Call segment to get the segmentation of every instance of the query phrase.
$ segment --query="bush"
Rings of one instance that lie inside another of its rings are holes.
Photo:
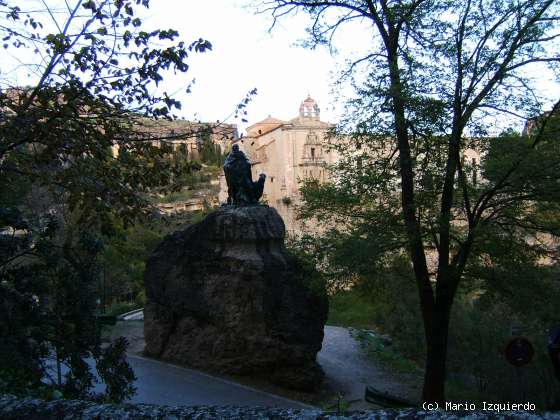
[[[486,305],[483,298],[468,299],[464,296],[455,305],[452,315],[449,342],[448,371],[448,380],[464,388],[467,387],[471,389],[470,400],[502,402],[507,401],[529,401],[536,404],[541,409],[554,409],[560,395],[560,387],[553,375],[551,360],[548,355],[543,327],[536,321],[527,319],[524,315],[516,314],[506,304]],[[533,344],[535,355],[529,364],[516,369],[506,361],[504,354],[505,347],[512,337],[510,328],[515,325],[523,325],[523,335]]]
[[[557,409],[560,401],[560,385],[553,375],[552,365],[547,350],[544,332],[547,320],[517,312],[503,299],[499,301],[491,300],[479,290],[473,293],[463,289],[458,295],[454,304],[451,319],[447,362],[447,397],[452,401],[487,402],[532,402],[540,409]],[[338,292],[330,296],[329,324],[371,330],[391,336],[394,345],[388,348],[381,348],[368,337],[360,341],[376,360],[387,363],[392,368],[399,368],[394,362],[400,354],[415,364],[400,363],[401,368],[414,370],[414,366],[422,366],[424,362],[424,332],[413,275],[405,258],[396,257],[375,277],[363,278],[351,289]],[[515,368],[506,361],[503,352],[511,337],[511,328],[515,325],[523,325],[523,334],[532,342],[536,355],[527,366]],[[364,335],[359,333],[355,336],[360,339]]]
[[[355,289],[342,291],[330,296],[329,301],[329,315],[327,325],[350,327],[361,329],[373,329],[374,325],[373,320],[377,309],[371,301],[362,293]]]

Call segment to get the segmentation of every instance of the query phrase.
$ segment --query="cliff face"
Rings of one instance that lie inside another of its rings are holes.
[[[284,250],[285,226],[275,209],[264,206],[244,207],[224,207],[210,214],[204,220],[166,238],[157,248],[147,263],[145,278],[147,302],[145,306],[145,353],[150,356],[198,368],[222,373],[264,376],[272,381],[291,388],[309,390],[319,385],[323,376],[322,370],[315,360],[323,339],[323,328],[327,318],[328,306],[325,291],[310,290],[305,284],[304,274],[297,261]]]

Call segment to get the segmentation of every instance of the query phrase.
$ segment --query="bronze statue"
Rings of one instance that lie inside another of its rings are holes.
[[[255,182],[252,181],[251,164],[245,154],[240,150],[238,144],[232,145],[232,150],[227,156],[223,167],[228,189],[228,195],[227,204],[242,206],[257,204],[263,193],[265,178],[266,180],[266,174],[259,174],[259,180]]]

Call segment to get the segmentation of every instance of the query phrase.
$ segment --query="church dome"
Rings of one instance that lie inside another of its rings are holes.
[[[274,118],[269,115],[266,119],[256,123],[247,128],[247,134],[251,136],[255,136],[256,137],[268,133],[285,124],[285,121],[280,120],[276,118]]]

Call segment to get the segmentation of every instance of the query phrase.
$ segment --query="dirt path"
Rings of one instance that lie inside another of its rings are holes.
[[[326,403],[334,404],[335,400],[334,395],[340,394],[343,402],[349,404],[349,409],[376,408],[364,400],[365,385],[370,385],[383,392],[412,401],[419,401],[421,379],[416,375],[392,372],[368,358],[358,343],[350,334],[347,328],[326,326],[322,350],[318,353],[318,361],[325,371],[325,383],[321,390],[315,395],[302,395],[288,391],[278,389],[274,386],[240,378],[230,378],[267,391],[311,403],[324,405]],[[125,336],[129,341],[129,352],[135,354],[141,354],[144,346],[143,321],[118,322],[112,332],[112,337]]]

